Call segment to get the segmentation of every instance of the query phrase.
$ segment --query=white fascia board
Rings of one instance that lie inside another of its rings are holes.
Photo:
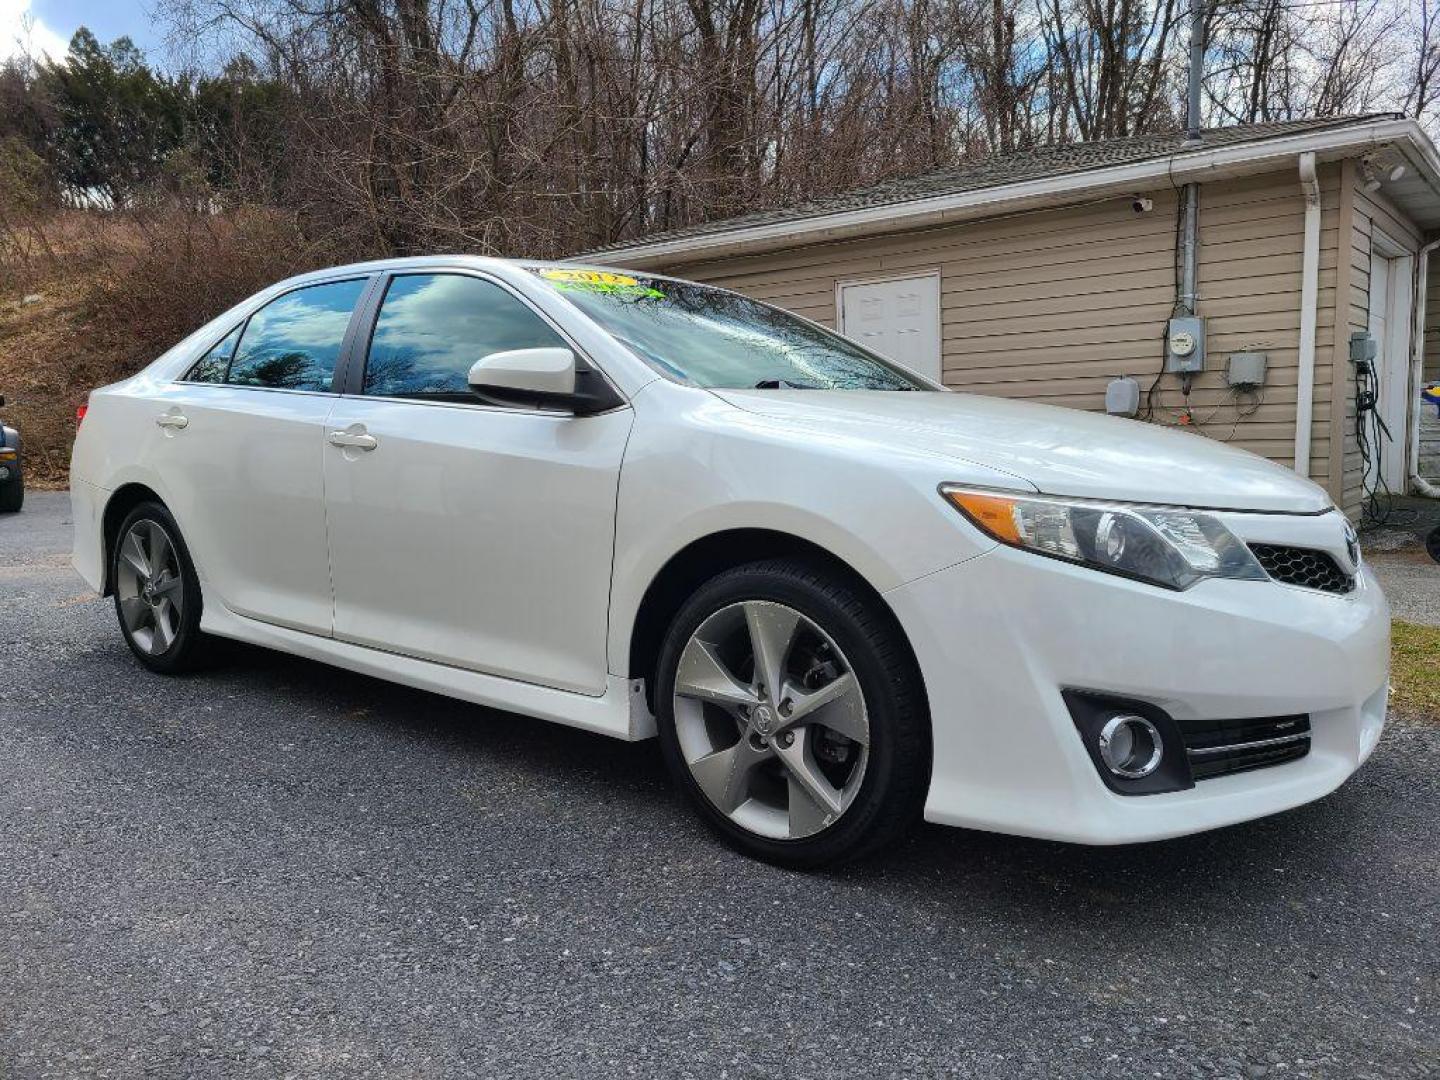
[[[1440,200],[1440,152],[1413,119],[1388,119],[1209,149],[1181,150],[1174,154],[1136,162],[951,194],[732,229],[697,236],[681,237],[568,260],[617,267],[652,267],[678,261],[755,253],[795,243],[809,243],[876,232],[892,232],[915,226],[972,219],[1073,201],[1076,196],[1142,190],[1160,183],[1201,182],[1292,165],[1301,153],[1313,153],[1322,161],[1354,156],[1379,146],[1406,142]]]

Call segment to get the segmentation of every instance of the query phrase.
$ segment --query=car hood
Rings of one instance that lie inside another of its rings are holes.
[[[811,428],[831,436],[848,436],[912,452],[921,451],[1006,472],[1049,494],[1220,509],[1304,513],[1323,512],[1333,504],[1321,487],[1259,456],[1196,434],[1079,410],[961,393],[919,392],[718,389],[712,392],[735,407],[794,426]]]

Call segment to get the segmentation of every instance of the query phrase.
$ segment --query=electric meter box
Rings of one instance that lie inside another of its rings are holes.
[[[1169,322],[1166,339],[1165,371],[1173,373],[1196,373],[1204,370],[1205,347],[1204,319],[1197,316],[1173,317]]]

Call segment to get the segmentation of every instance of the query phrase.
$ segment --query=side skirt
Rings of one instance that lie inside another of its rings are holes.
[[[484,706],[505,710],[629,741],[636,741],[655,736],[654,719],[646,709],[643,681],[607,674],[605,692],[596,697],[525,683],[351,644],[242,617],[215,603],[205,605],[200,628],[207,633],[326,663],[343,669]]]

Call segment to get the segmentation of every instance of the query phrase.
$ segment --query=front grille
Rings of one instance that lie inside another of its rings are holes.
[[[1196,781],[1276,765],[1303,757],[1309,752],[1311,742],[1309,717],[1303,714],[1276,717],[1223,720],[1179,720],[1193,777]]]
[[[1350,593],[1355,585],[1354,577],[1345,573],[1328,553],[1314,549],[1257,543],[1249,545],[1256,558],[1270,577],[1279,582],[1336,594]]]

